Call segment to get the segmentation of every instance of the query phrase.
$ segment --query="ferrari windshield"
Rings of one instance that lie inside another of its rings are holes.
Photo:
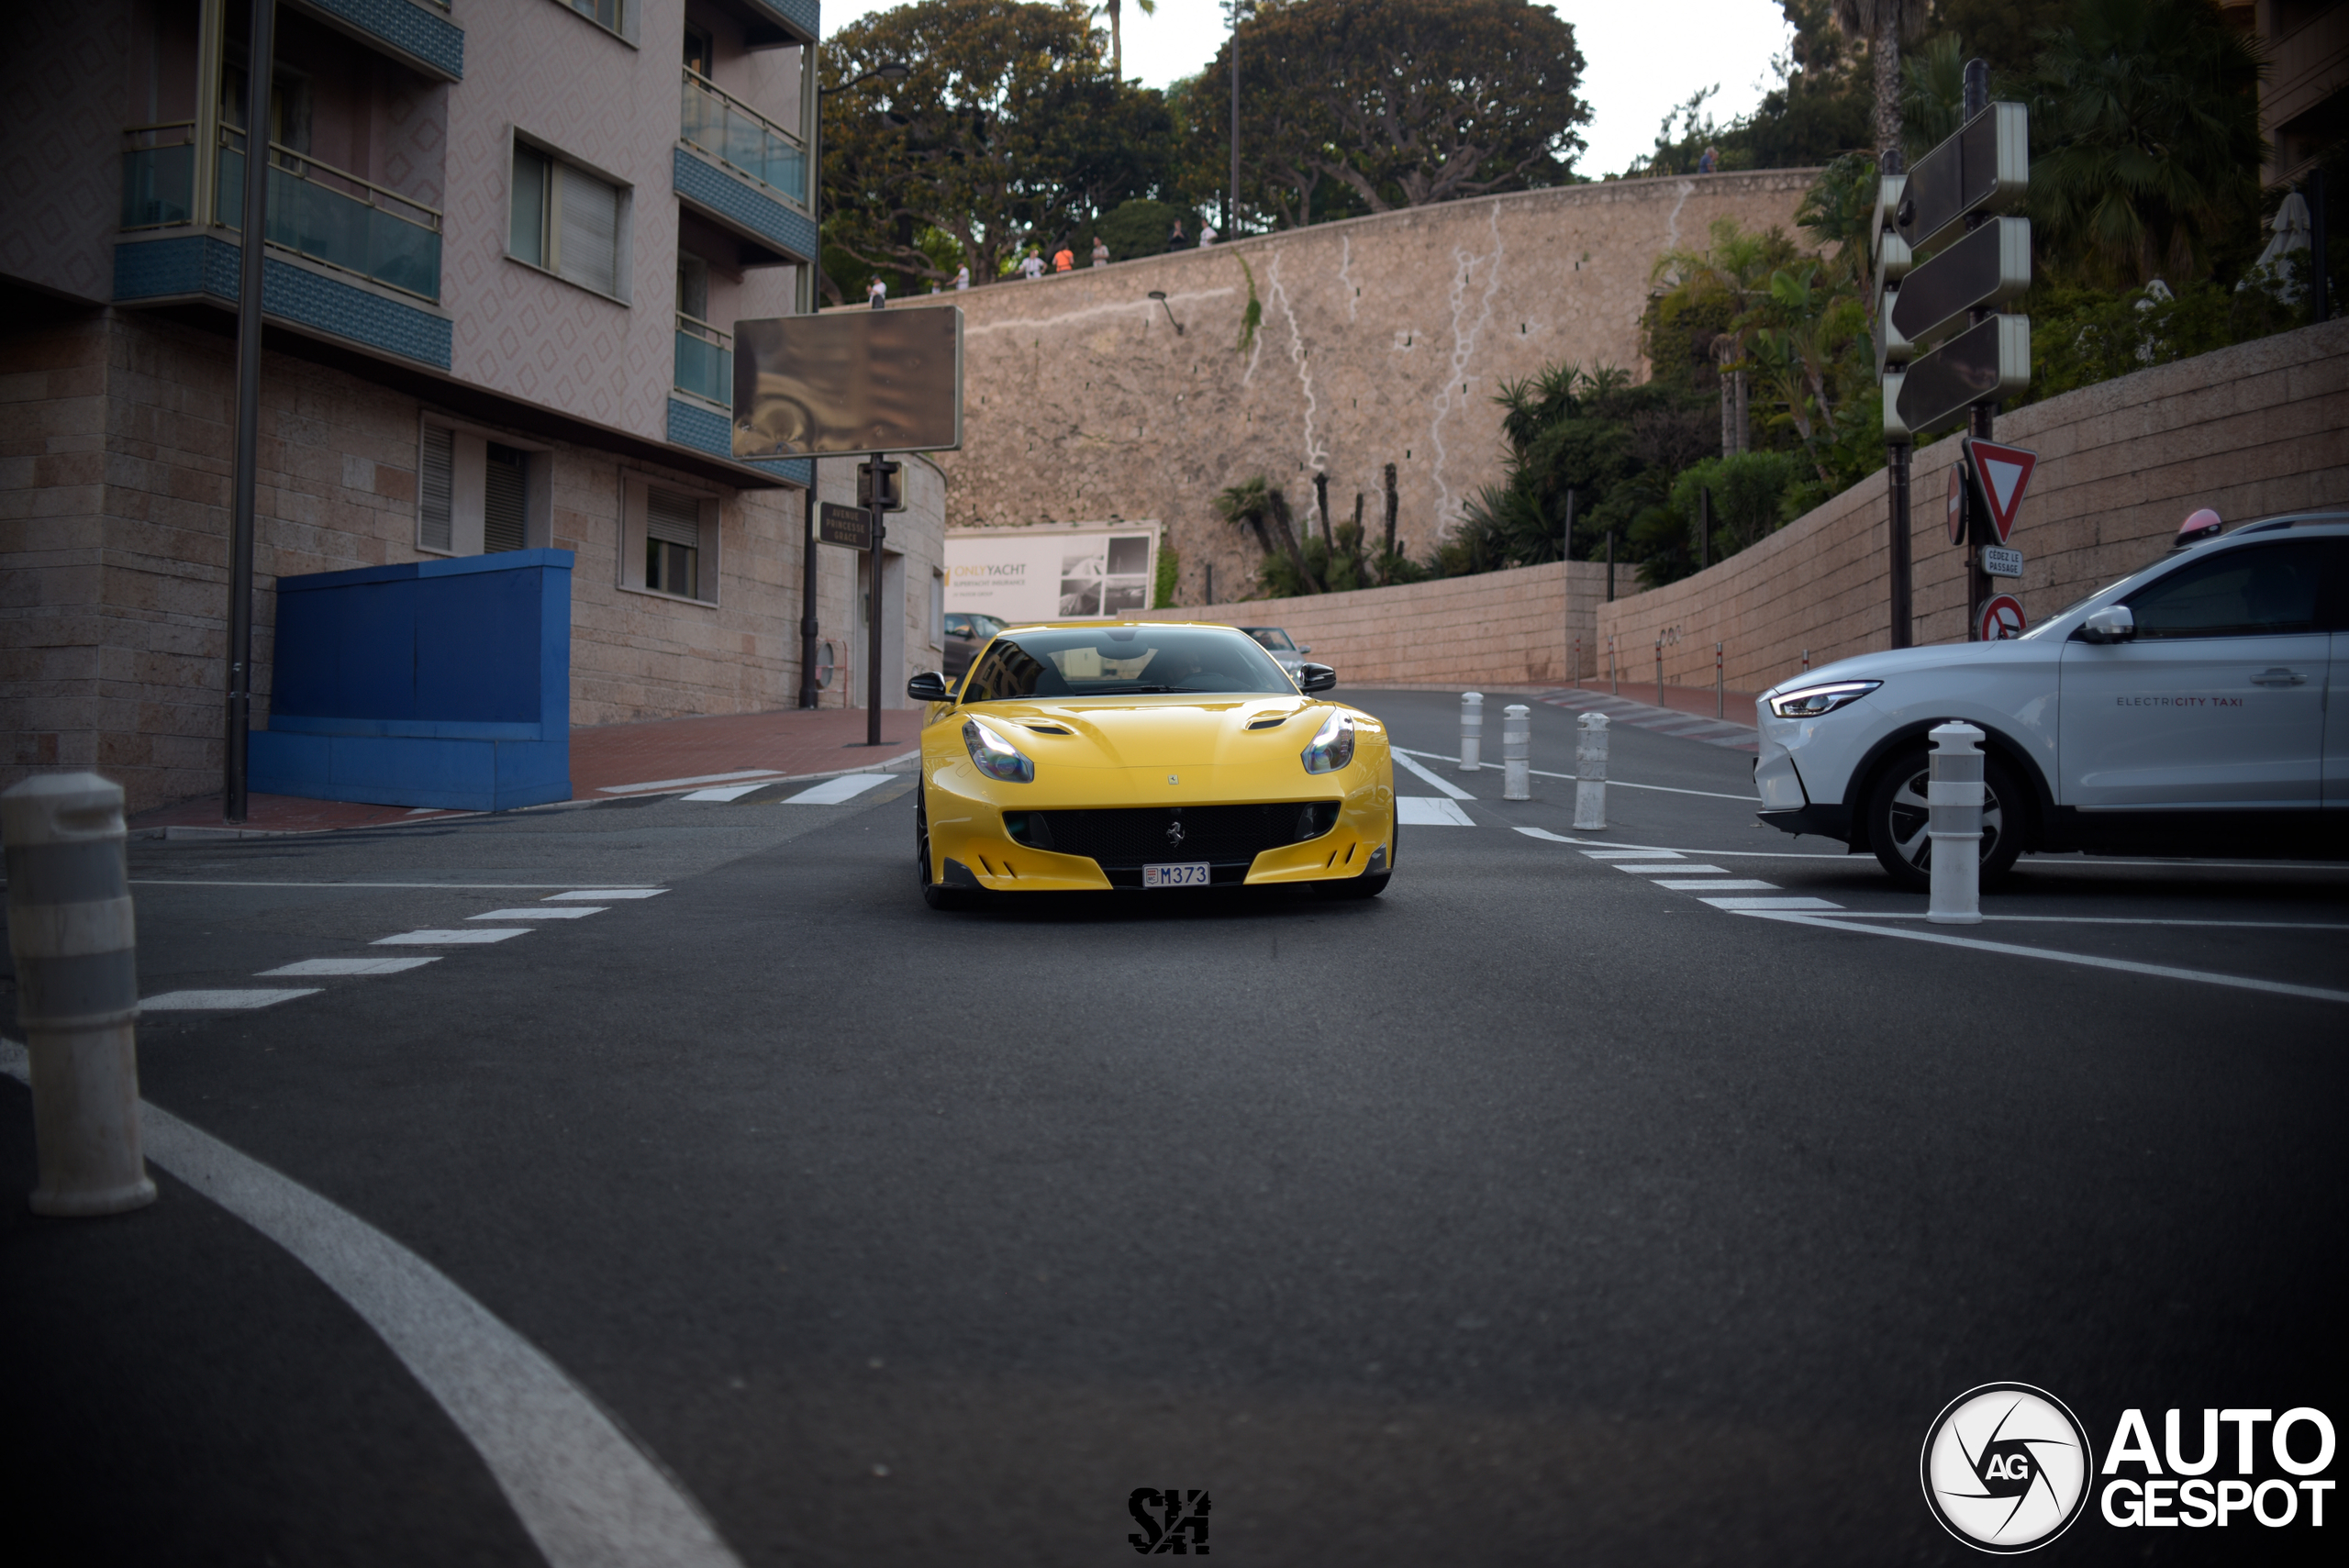
[[[1106,626],[1101,628],[1025,630],[996,639],[973,672],[962,698],[965,702],[1163,693],[1241,695],[1291,695],[1297,688],[1256,644],[1237,631],[1179,626],[1159,627]]]

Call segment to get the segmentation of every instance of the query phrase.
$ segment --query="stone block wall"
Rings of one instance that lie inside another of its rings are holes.
[[[2032,624],[2160,556],[2187,514],[2208,506],[2231,523],[2301,507],[2349,507],[2349,320],[2336,320],[2145,371],[2024,407],[1998,418],[1997,438],[2040,454],[2009,543],[2025,553],[2025,576],[1999,586],[2018,596]],[[1713,641],[1723,641],[1729,688],[1757,692],[1800,673],[1806,648],[1813,665],[1888,646],[1886,475],[1877,473],[1759,543],[1699,574],[1606,608],[1598,631],[1652,663],[1654,642],[1663,639],[1667,683],[1710,684]],[[1962,550],[1947,541],[1945,492],[1960,450],[1954,434],[1918,451],[1912,464],[1911,532],[1913,636],[1918,644],[1965,639],[1966,584]]]
[[[1181,559],[1177,602],[1205,601],[1204,566],[1226,590],[1251,580],[1260,559],[1253,542],[1221,521],[1212,505],[1219,491],[1261,474],[1284,488],[1300,520],[1313,509],[1313,473],[1329,473],[1331,513],[1344,523],[1360,491],[1369,534],[1383,528],[1383,465],[1397,466],[1398,536],[1423,558],[1478,488],[1501,478],[1498,389],[1558,361],[1640,371],[1639,324],[1658,256],[1675,246],[1701,244],[1715,219],[1797,233],[1792,217],[1814,171],[1767,172],[1586,184],[1440,204],[1024,282],[998,283],[951,296],[965,312],[965,447],[939,458],[953,483],[950,526],[1008,526],[1044,521],[1158,518]],[[1252,301],[1262,317],[1252,335],[1243,327]]]
[[[1605,673],[1595,644],[1598,613],[1605,598],[1607,569],[1603,563],[1575,562],[1367,590],[1152,612],[1140,618],[1281,627],[1318,662],[1337,669],[1341,689],[1352,684],[1561,684],[1575,677],[1568,667],[1578,651],[1584,677]],[[1619,592],[1636,589],[1631,573],[1619,572]]]

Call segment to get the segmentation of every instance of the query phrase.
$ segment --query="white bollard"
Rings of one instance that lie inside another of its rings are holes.
[[[134,1040],[138,999],[133,907],[128,890],[123,791],[93,773],[38,774],[0,794],[0,837],[5,837],[10,947],[17,969],[19,1021],[26,1032],[30,1066],[39,1177],[29,1207],[50,1217],[91,1217],[122,1212],[153,1201],[156,1190],[143,1170]]]
[[[1575,754],[1577,782],[1574,826],[1576,830],[1602,830],[1607,827],[1605,807],[1609,750],[1609,718],[1601,712],[1585,712],[1581,717]]]
[[[1462,695],[1460,768],[1463,772],[1478,771],[1480,764],[1483,694],[1470,691]]]
[[[1530,800],[1530,707],[1526,705],[1509,705],[1505,707],[1502,737],[1504,754],[1504,800]]]
[[[1950,721],[1930,731],[1935,747],[1929,756],[1928,800],[1931,843],[1929,924],[1979,924],[1979,862],[1985,797],[1983,755],[1978,748],[1985,732],[1969,724]]]

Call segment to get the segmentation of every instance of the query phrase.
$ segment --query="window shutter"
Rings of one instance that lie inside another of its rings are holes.
[[[427,425],[423,429],[420,488],[419,542],[423,548],[445,551],[451,550],[451,498],[454,460],[454,432],[449,428]]]
[[[516,450],[493,443],[488,446],[484,500],[484,551],[490,552],[521,550],[525,541],[525,454]]]
[[[559,208],[561,224],[560,272],[566,278],[608,295],[618,294],[618,245],[619,193],[616,188],[566,165],[562,168]]]
[[[650,539],[694,549],[700,548],[699,504],[695,498],[648,487],[646,506],[646,531]]]

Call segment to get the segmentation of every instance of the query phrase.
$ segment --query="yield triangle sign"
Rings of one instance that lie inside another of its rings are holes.
[[[2038,459],[2036,452],[1967,437],[1962,442],[1980,495],[1985,498],[2000,543],[2006,544],[2019,510],[2020,504]]]

